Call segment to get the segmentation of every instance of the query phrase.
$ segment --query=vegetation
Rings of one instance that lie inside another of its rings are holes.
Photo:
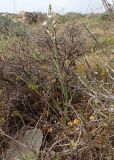
[[[38,158],[40,160],[113,160],[114,156],[114,137],[113,133],[114,103],[114,64],[113,62],[114,56],[112,52],[114,41],[112,28],[105,28],[104,24],[99,16],[92,15],[93,17],[79,15],[78,19],[73,17],[69,22],[69,17],[60,15],[58,18],[52,17],[47,20],[47,24],[43,27],[41,24],[35,25],[26,25],[19,23],[15,23],[10,19],[5,19],[2,17],[0,25],[1,30],[0,41],[0,127],[0,140],[1,158],[3,159],[12,141],[11,137],[13,138],[23,130],[29,127],[38,127],[43,131],[44,137],[40,154]],[[108,22],[114,25],[113,20]],[[93,33],[99,33],[98,37]]]

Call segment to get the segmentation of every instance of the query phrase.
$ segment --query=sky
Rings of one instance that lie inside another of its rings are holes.
[[[102,4],[102,0],[0,0],[0,12],[14,12],[18,13],[18,12],[23,10],[28,11],[38,11],[47,12],[48,6],[51,3],[55,12],[63,13],[64,14],[66,12],[79,12],[83,13],[98,12],[104,11],[104,8]],[[112,0],[107,0],[110,1]]]

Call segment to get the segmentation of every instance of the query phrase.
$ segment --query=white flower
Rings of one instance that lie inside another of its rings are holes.
[[[50,19],[53,17],[52,14],[48,14],[47,16],[49,20]]]
[[[110,107],[112,108],[109,108],[109,112],[114,112],[114,107]]]
[[[44,21],[42,24],[42,26],[47,26],[47,21]]]
[[[98,75],[98,72],[94,72],[95,75]]]

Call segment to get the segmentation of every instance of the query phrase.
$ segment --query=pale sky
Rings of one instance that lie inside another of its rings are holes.
[[[91,12],[99,12],[104,11],[104,8],[102,4],[102,0],[0,0],[0,12],[18,12],[22,10],[31,11],[39,11],[46,12],[48,7],[49,3],[51,3],[55,12],[65,13],[66,12],[73,12],[71,11],[84,13]],[[112,0],[107,0],[110,1]]]

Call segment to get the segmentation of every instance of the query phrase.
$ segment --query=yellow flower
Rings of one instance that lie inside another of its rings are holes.
[[[69,145],[71,147],[69,148],[74,148],[76,146],[76,142],[75,144],[74,140],[72,140]]]
[[[21,76],[17,75],[16,77],[16,81],[20,81],[21,80]]]
[[[70,122],[69,121],[68,126],[73,126],[73,124],[74,123]]]
[[[0,118],[0,125],[3,125],[5,123],[5,119],[3,118],[4,117]]]
[[[75,119],[73,122],[74,125],[79,125],[80,124],[80,120],[79,119]]]
[[[90,121],[94,121],[95,119],[95,117],[93,116],[91,116],[89,117]]]
[[[70,126],[79,125],[80,124],[80,120],[78,119],[74,119],[74,120],[69,122],[68,125]]]

